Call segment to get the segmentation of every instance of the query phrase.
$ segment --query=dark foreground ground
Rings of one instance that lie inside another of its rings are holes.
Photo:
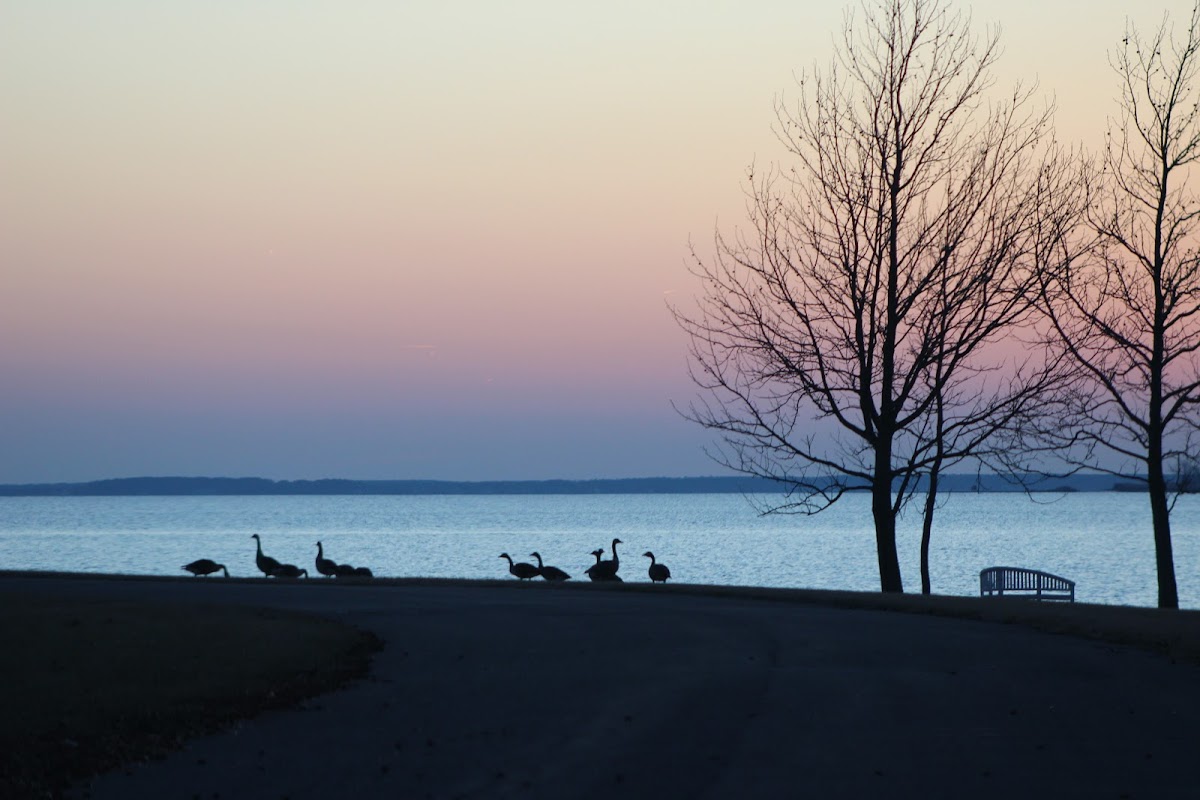
[[[364,680],[188,741],[173,754],[122,767],[69,790],[78,798],[211,798],[776,797],[1009,798],[1014,796],[1200,798],[1200,614],[1088,606],[1054,607],[967,598],[890,598],[861,594],[699,589],[692,587],[400,582],[356,586],[214,579],[129,579],[0,575],[0,594],[6,610],[57,604],[124,609],[100,649],[139,635],[137,646],[160,657],[159,676],[124,685],[119,669],[92,679],[61,664],[56,681],[37,681],[38,666],[10,651],[3,657],[6,719],[14,685],[30,709],[75,698],[118,696],[148,709],[177,652],[146,619],[178,612],[206,631],[193,645],[212,652],[201,662],[195,687],[229,700],[229,687],[244,686],[241,714],[271,690],[227,665],[265,669],[289,698],[351,677],[368,643],[356,627],[383,641]],[[177,698],[158,698],[167,727],[180,725],[194,709]],[[296,613],[320,616],[341,626],[299,618]]]

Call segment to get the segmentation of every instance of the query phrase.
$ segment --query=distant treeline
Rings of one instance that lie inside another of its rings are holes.
[[[329,479],[284,481],[256,478],[153,477],[113,479],[79,483],[19,484],[0,485],[0,496],[150,496],[261,495],[476,495],[597,494],[781,493],[782,485],[766,479],[733,476],[729,477],[642,478],[620,479],[514,481],[364,480]],[[1104,475],[1076,475],[1066,478],[1040,480],[1034,486],[1035,490],[1048,492],[1145,491],[1145,484]],[[1020,485],[996,475],[947,475],[940,479],[939,491],[952,492],[1011,492],[1024,490]]]

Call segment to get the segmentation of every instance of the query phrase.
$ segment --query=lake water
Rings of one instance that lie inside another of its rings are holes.
[[[255,576],[253,532],[261,534],[265,553],[312,571],[318,538],[332,559],[370,567],[377,576],[507,578],[501,551],[525,561],[533,550],[579,579],[593,560],[588,552],[621,537],[621,575],[628,581],[647,581],[645,550],[652,550],[679,582],[876,591],[879,585],[868,496],[852,494],[817,516],[763,516],[741,495],[676,495],[398,496],[0,498],[0,564],[7,569],[181,575],[180,565],[204,556],[226,564],[233,575]],[[932,589],[939,594],[978,595],[978,571],[992,565],[1035,567],[1076,581],[1078,601],[1154,607],[1158,599],[1147,500],[1139,494],[1091,493],[1046,496],[1035,502],[1021,494],[948,494],[937,518],[931,550]],[[1181,497],[1173,513],[1173,537],[1181,607],[1200,608],[1200,496]],[[919,592],[919,497],[901,523],[899,549],[906,591]]]

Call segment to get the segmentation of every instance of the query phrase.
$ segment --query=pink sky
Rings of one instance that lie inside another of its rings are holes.
[[[711,474],[720,470],[700,452],[709,435],[679,418],[669,405],[694,396],[685,373],[685,344],[665,306],[694,290],[686,268],[688,240],[707,249],[716,223],[728,230],[743,220],[741,186],[747,165],[782,157],[770,131],[773,97],[794,87],[793,74],[827,60],[843,12],[828,2],[608,2],[584,11],[562,2],[329,2],[15,2],[0,11],[0,482],[78,480],[135,475],[489,479]],[[1129,3],[996,1],[968,3],[977,24],[1001,23],[1006,52],[999,81],[1034,80],[1058,98],[1060,137],[1096,143],[1116,89],[1105,56],[1123,33]],[[1165,10],[1184,20],[1190,3],[1140,5],[1135,22],[1151,29]]]

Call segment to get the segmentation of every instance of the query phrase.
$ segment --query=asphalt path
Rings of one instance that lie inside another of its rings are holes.
[[[265,714],[221,734],[195,740],[172,757],[104,775],[73,792],[79,798],[662,798],[872,798],[1200,798],[1200,668],[1134,649],[996,623],[727,597],[590,586],[368,586],[270,585],[207,579],[180,581],[81,580],[56,581],[55,591],[111,599],[229,603],[313,612],[371,630],[386,642],[367,679],[293,709]],[[4,578],[0,589],[29,590],[43,584],[36,579]]]

